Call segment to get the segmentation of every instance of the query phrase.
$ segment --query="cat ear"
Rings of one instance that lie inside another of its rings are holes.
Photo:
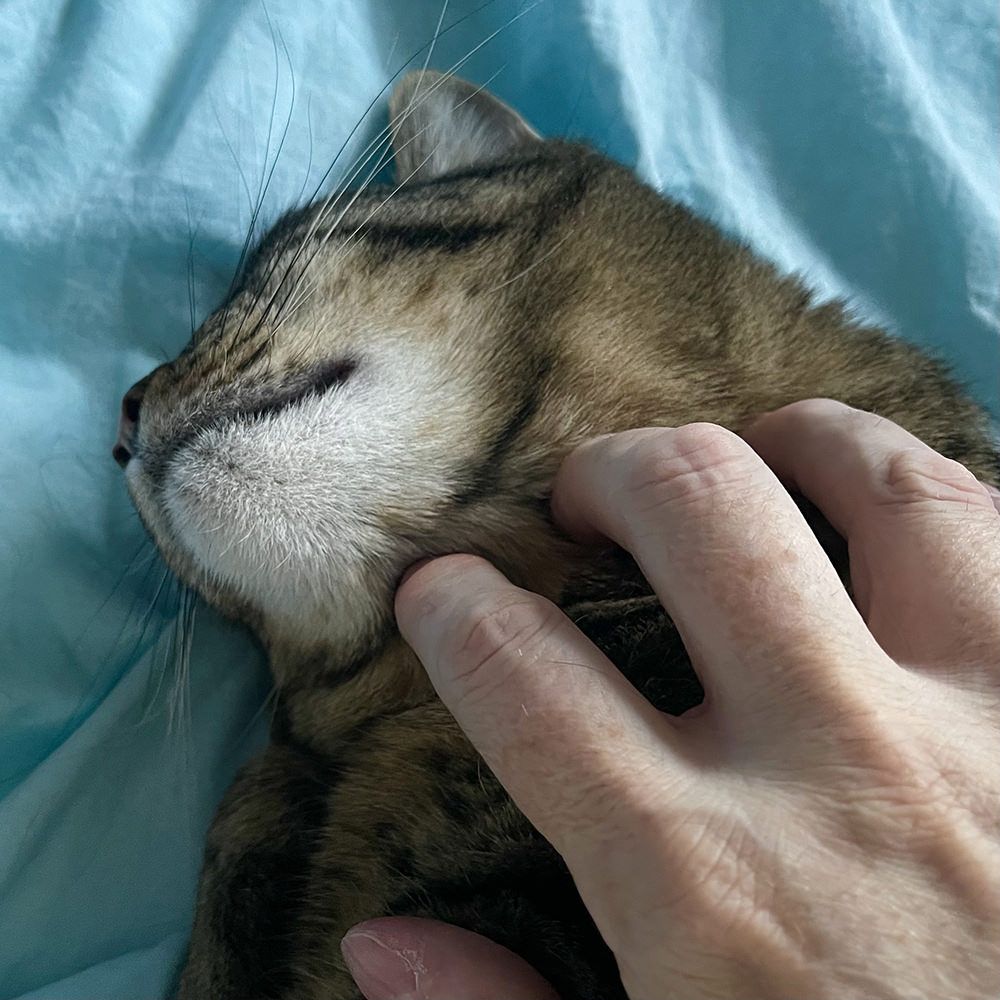
[[[410,73],[397,85],[390,99],[390,118],[397,182],[432,179],[452,171],[502,159],[524,144],[540,141],[540,135],[513,109],[484,90],[459,78],[432,71]]]

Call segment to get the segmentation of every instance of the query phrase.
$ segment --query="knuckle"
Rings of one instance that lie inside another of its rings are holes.
[[[463,698],[474,700],[502,685],[511,672],[536,658],[545,640],[557,627],[559,611],[542,598],[524,591],[515,591],[481,599],[467,610],[466,623],[454,652],[455,679],[460,684]]]
[[[894,452],[887,459],[882,479],[883,501],[886,505],[897,506],[921,505],[942,503],[980,506],[993,509],[993,503],[987,491],[971,472],[962,465],[925,447],[913,447]]]
[[[644,513],[671,503],[685,504],[721,489],[729,488],[735,483],[744,484],[755,468],[751,450],[735,434],[719,426],[710,424],[692,424],[673,430],[644,436],[633,445],[628,456],[629,467],[624,482],[624,493],[632,508]]]

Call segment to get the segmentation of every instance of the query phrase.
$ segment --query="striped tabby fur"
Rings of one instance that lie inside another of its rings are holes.
[[[838,304],[814,304],[809,291],[588,147],[541,139],[511,109],[462,81],[429,73],[404,79],[391,101],[399,189],[373,187],[290,214],[263,241],[231,299],[207,320],[181,355],[146,379],[127,483],[145,524],[175,572],[213,604],[255,631],[267,649],[278,693],[271,743],[231,787],[210,830],[182,996],[185,1000],[345,999],[359,996],[340,957],[339,939],[354,922],[385,913],[435,916],[480,931],[525,955],[566,999],[623,997],[613,958],[596,934],[557,855],[527,825],[434,696],[420,667],[393,627],[392,598],[400,572],[419,556],[457,551],[482,553],[516,581],[557,600],[657,705],[677,713],[701,696],[672,624],[621,555],[579,550],[558,534],[547,513],[548,487],[563,455],[589,435],[645,425],[711,421],[739,430],[753,415],[805,397],[830,396],[891,418],[994,483],[999,469],[982,415],[936,362],[901,342],[851,320]]]

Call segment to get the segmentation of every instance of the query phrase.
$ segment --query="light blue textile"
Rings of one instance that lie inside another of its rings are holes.
[[[441,8],[435,0],[163,0],[5,0],[0,3],[0,876],[0,997],[153,998],[171,990],[188,928],[204,830],[225,785],[266,731],[266,675],[252,642],[202,607],[185,611],[144,536],[110,454],[121,392],[187,339],[189,247],[198,318],[222,297],[235,264],[257,192],[289,121],[264,204],[267,220],[319,180],[345,136],[396,69],[432,35]],[[998,26],[995,0],[544,0],[535,4],[452,2],[443,23],[467,18],[439,40],[430,64],[444,70],[498,30],[463,66],[463,75],[489,85],[547,133],[587,138],[830,294],[848,295],[862,313],[949,357],[995,414],[998,407]],[[195,613],[189,672],[174,632]],[[384,123],[384,97],[359,131],[361,145]]]

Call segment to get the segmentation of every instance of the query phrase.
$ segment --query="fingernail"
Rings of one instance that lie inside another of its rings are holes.
[[[420,966],[419,955],[403,953],[389,946],[376,936],[367,931],[355,931],[347,933],[341,942],[341,950],[350,972],[367,1000],[420,1000],[417,990],[416,974]]]
[[[403,584],[416,572],[432,560],[432,557],[423,557],[415,562],[406,569],[400,578],[397,588]]]

